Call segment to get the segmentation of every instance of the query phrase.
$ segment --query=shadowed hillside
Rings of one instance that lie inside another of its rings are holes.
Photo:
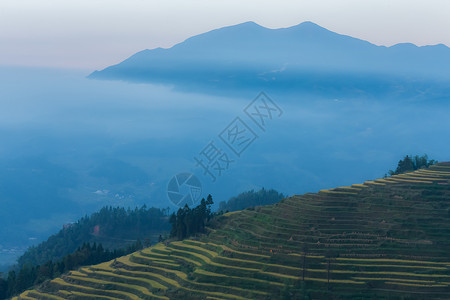
[[[285,299],[349,298],[354,297],[374,299],[419,298],[449,299],[450,295],[450,163],[440,163],[427,169],[339,188],[287,198],[276,204],[226,214],[215,219],[207,235],[197,238],[157,245],[103,264],[82,268],[47,283],[35,290],[25,292],[20,297],[24,299]]]

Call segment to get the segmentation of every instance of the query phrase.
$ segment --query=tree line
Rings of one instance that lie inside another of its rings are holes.
[[[267,190],[263,188],[256,192],[252,190],[242,193],[235,197],[230,198],[228,201],[222,201],[219,203],[219,207],[218,211],[229,212],[241,210],[251,207],[257,206],[270,205],[278,202],[287,196],[280,193],[273,189]]]
[[[69,271],[74,270],[81,266],[97,264],[138,251],[143,248],[142,242],[138,240],[124,249],[107,250],[103,248],[102,244],[91,243],[85,243],[73,253],[65,256],[60,260],[56,262],[50,260],[41,265],[36,265],[26,264],[21,267],[19,271],[11,270],[5,280],[0,275],[0,299],[6,299],[18,294],[35,285],[43,283],[44,281],[53,279]]]
[[[193,235],[197,233],[205,233],[205,226],[212,217],[211,206],[213,203],[212,195],[208,195],[206,201],[203,197],[199,205],[192,209],[186,204],[183,208],[179,208],[176,214],[174,212],[170,217],[169,222],[171,225],[171,229],[170,236],[181,240],[185,238]]]
[[[425,154],[421,156],[418,155],[412,156],[407,155],[402,159],[398,162],[396,170],[389,170],[389,172],[388,172],[390,176],[410,172],[424,168],[428,168],[428,167],[437,163],[439,162],[433,159],[429,160],[427,154]]]
[[[156,237],[170,231],[169,216],[170,209],[148,208],[144,206],[134,209],[119,207],[104,207],[99,211],[89,216],[85,216],[75,223],[67,224],[56,234],[51,236],[45,241],[36,246],[32,246],[18,259],[18,263],[12,269],[4,279],[0,273],[0,299],[11,296],[44,281],[58,276],[68,271],[83,265],[95,264],[128,254],[144,246],[148,247],[152,242],[156,242]],[[135,243],[131,240],[140,241]]]
[[[72,224],[68,224],[56,234],[51,236],[45,241],[36,246],[30,247],[18,260],[18,269],[26,264],[31,265],[41,265],[50,260],[58,260],[67,255],[73,252],[84,243],[102,243],[104,247],[109,249],[122,248],[131,241],[139,239],[148,244],[152,241],[148,241],[151,237],[170,230],[170,225],[168,221],[169,209],[149,208],[145,206],[133,209],[120,207],[104,207],[99,211],[89,216],[85,216]],[[156,242],[156,237],[153,241]]]

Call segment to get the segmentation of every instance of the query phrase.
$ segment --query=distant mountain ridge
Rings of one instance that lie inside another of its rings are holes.
[[[117,79],[121,80],[172,84],[181,86],[194,84],[203,87],[221,88],[262,87],[309,89],[314,85],[320,89],[363,89],[367,81],[384,83],[385,86],[397,85],[405,79],[417,81],[437,80],[450,81],[450,48],[444,45],[425,46],[419,47],[412,44],[398,44],[390,47],[378,46],[362,40],[330,31],[311,22],[306,22],[288,28],[272,29],[263,27],[253,22],[248,22],[218,29],[194,36],[168,49],[160,48],[140,51],[117,65],[111,66],[101,71],[95,71],[88,77],[98,79]],[[334,82],[344,77],[346,83]]]

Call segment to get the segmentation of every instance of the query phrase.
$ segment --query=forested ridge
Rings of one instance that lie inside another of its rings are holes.
[[[35,285],[38,285],[48,280],[52,279],[79,267],[92,264],[96,264],[114,259],[142,249],[143,247],[141,240],[137,240],[136,242],[123,249],[108,250],[103,248],[102,244],[94,244],[85,243],[74,252],[65,256],[61,259],[55,262],[50,260],[41,265],[24,264],[19,271],[11,270],[5,280],[0,277],[0,299],[5,299],[15,295]]]
[[[218,211],[229,212],[241,210],[251,207],[257,206],[270,205],[278,202],[287,196],[280,193],[273,189],[267,190],[263,188],[261,190],[257,191],[252,190],[242,193],[235,197],[230,198],[228,201],[222,201],[219,203],[219,207]]]
[[[399,161],[395,170],[391,170],[388,172],[390,176],[395,175],[397,175],[405,173],[410,172],[424,168],[427,168],[437,163],[438,163],[438,161],[433,159],[429,159],[427,154],[421,155],[423,156],[415,155],[416,156],[408,155],[404,156],[403,159],[399,160]]]
[[[100,211],[84,217],[74,223],[64,225],[62,229],[56,234],[51,236],[45,241],[36,246],[31,247],[18,259],[18,263],[7,275],[4,279],[0,277],[0,299],[12,296],[32,286],[53,278],[81,266],[103,262],[122,256],[140,249],[144,246],[148,247],[157,241],[170,230],[169,217],[169,208],[163,209],[152,207],[148,209],[145,205],[140,208],[133,209],[120,207],[103,207]]]
[[[51,236],[48,240],[28,249],[18,260],[18,264],[4,277],[0,276],[0,299],[10,297],[31,287],[37,285],[83,266],[105,262],[128,254],[149,246],[155,242],[163,240],[163,236],[181,240],[187,237],[203,233],[209,221],[217,215],[222,215],[226,206],[229,210],[244,209],[250,207],[277,202],[284,196],[274,190],[265,190],[264,188],[257,192],[252,190],[231,198],[227,202],[222,201],[218,212],[212,212],[213,199],[211,195],[200,201],[199,205],[191,208],[187,205],[170,215],[170,208],[163,209],[142,207],[133,209],[118,207],[105,207],[90,216],[85,216],[75,223],[67,224],[56,234]],[[101,242],[106,242],[106,246]]]
[[[49,237],[48,240],[43,242],[37,246],[29,248],[18,260],[18,266],[21,267],[26,264],[33,265],[40,265],[45,263],[50,260],[56,261],[73,252],[85,243],[101,243],[105,248],[110,249],[123,248],[139,239],[145,244],[149,244],[156,241],[159,235],[163,232],[167,232],[171,229],[168,220],[169,209],[149,208],[143,206],[140,208],[130,209],[126,209],[122,207],[104,207],[99,211],[89,216],[85,216],[75,223],[66,225],[56,234]]]

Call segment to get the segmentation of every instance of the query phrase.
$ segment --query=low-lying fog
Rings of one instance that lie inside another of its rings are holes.
[[[317,191],[321,189],[347,185],[381,177],[405,154],[428,154],[430,158],[442,161],[449,160],[449,102],[396,100],[341,99],[334,95],[318,98],[311,95],[265,91],[284,112],[281,116],[274,114],[272,120],[265,118],[267,130],[263,131],[242,111],[260,91],[232,98],[225,92],[217,91],[215,95],[178,92],[169,87],[85,79],[89,72],[2,67],[0,73],[0,264],[11,264],[28,246],[39,242],[69,223],[106,205],[132,207],[141,205],[176,208],[166,197],[167,184],[171,177],[180,172],[193,172],[203,184],[203,196],[211,193],[216,203],[249,189],[272,188],[289,195]],[[219,135],[238,116],[258,136],[239,157],[226,146]],[[233,160],[214,183],[195,160],[211,141]]]

